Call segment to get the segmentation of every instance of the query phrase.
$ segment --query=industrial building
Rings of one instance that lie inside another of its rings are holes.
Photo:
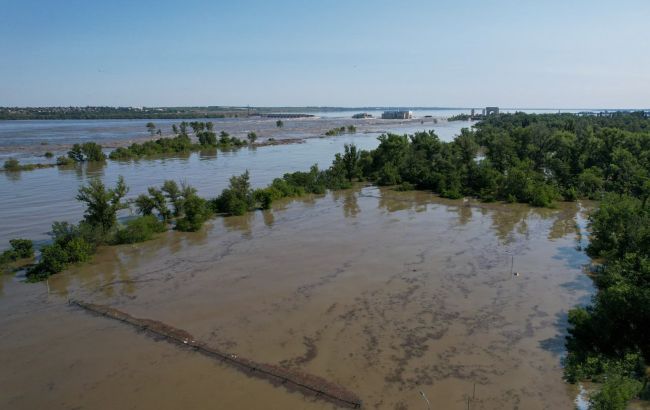
[[[412,111],[398,110],[394,110],[396,111],[387,111],[383,112],[381,118],[384,119],[412,119],[413,115]]]

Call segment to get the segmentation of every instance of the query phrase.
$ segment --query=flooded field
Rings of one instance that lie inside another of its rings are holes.
[[[496,409],[571,409],[578,390],[562,381],[561,359],[567,309],[588,299],[594,289],[581,267],[589,261],[582,250],[588,203],[560,203],[557,209],[537,209],[525,205],[485,204],[443,200],[424,192],[405,193],[366,187],[275,204],[272,210],[216,220],[198,233],[167,232],[155,240],[138,245],[102,248],[92,262],[52,277],[47,283],[27,285],[8,275],[0,283],[0,368],[0,408],[24,409],[41,408],[212,408],[329,409],[332,405],[249,377],[211,359],[148,337],[118,322],[91,315],[66,304],[70,298],[108,305],[137,316],[158,320],[186,330],[212,346],[255,361],[306,371],[341,385],[359,395],[366,409],[426,409],[421,391],[436,409],[468,409]]]

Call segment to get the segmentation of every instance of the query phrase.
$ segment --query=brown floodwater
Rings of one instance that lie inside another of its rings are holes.
[[[560,203],[556,209],[540,209],[518,204],[489,204],[443,200],[424,192],[402,193],[370,186],[275,204],[273,210],[214,220],[198,233],[169,232],[143,244],[102,248],[91,263],[74,267],[44,283],[28,285],[6,274],[0,283],[0,409],[218,408],[229,409],[331,409],[333,405],[247,376],[205,356],[151,338],[118,322],[92,315],[66,304],[70,298],[108,305],[136,316],[158,320],[185,330],[213,347],[256,361],[305,371],[346,387],[362,398],[365,409],[426,409],[422,391],[435,409],[467,409],[495,409],[571,409],[578,389],[563,382],[561,364],[567,309],[587,301],[594,290],[582,267],[590,261],[583,253],[585,216],[592,204]]]

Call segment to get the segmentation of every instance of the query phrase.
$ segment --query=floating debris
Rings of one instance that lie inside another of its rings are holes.
[[[161,322],[149,319],[137,318],[116,309],[107,306],[89,303],[77,300],[70,300],[69,304],[99,315],[126,323],[157,338],[161,338],[171,343],[181,346],[187,346],[200,353],[220,360],[249,375],[265,379],[276,385],[281,385],[290,390],[296,390],[306,395],[325,400],[342,407],[358,409],[362,407],[362,402],[355,394],[340,386],[314,375],[274,365],[256,362],[240,357],[235,354],[226,353],[195,340],[191,334],[184,330],[173,327]]]

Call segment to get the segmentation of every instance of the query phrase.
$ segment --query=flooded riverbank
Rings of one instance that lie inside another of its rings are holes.
[[[276,204],[270,211],[217,219],[197,234],[167,232],[154,241],[133,246],[103,247],[92,262],[55,276],[45,284],[25,285],[6,275],[0,294],[0,325],[6,336],[0,339],[3,372],[0,381],[8,393],[0,396],[0,408],[116,408],[199,408],[211,403],[224,408],[332,408],[325,404],[244,376],[206,358],[151,339],[125,327],[75,310],[65,304],[69,297],[109,305],[138,316],[152,318],[184,329],[213,346],[254,360],[303,370],[342,385],[361,396],[365,408],[393,409],[426,408],[419,391],[425,393],[435,408],[458,409],[481,409],[519,408],[523,409],[572,408],[577,389],[564,383],[560,366],[567,309],[590,298],[593,286],[581,268],[589,260],[578,247],[589,204],[561,203],[557,209],[539,209],[517,204],[475,204],[442,200],[423,192],[402,193],[369,187]],[[519,276],[511,275],[512,255]]]
[[[111,149],[160,137],[156,135],[151,136],[145,127],[149,120],[30,120],[28,121],[0,121],[0,162],[10,158],[16,158],[25,163],[48,162],[43,156],[45,152],[52,152],[55,158],[60,155],[64,155],[73,144],[95,141],[107,149]],[[386,132],[407,133],[424,130],[434,129],[443,140],[451,140],[464,127],[469,127],[474,123],[469,121],[448,122],[441,117],[411,119],[407,120],[357,119],[339,117],[284,119],[282,127],[277,127],[275,119],[253,117],[249,118],[195,119],[186,121],[209,121],[214,123],[214,128],[217,133],[224,131],[235,137],[245,139],[248,132],[255,132],[262,143],[272,139],[279,140],[301,140],[322,137],[330,129],[354,125],[359,135],[368,133],[377,134]],[[154,124],[159,128],[164,136],[173,136],[172,126],[185,120],[175,120],[154,120]]]
[[[216,197],[227,185],[229,178],[249,170],[252,184],[256,187],[264,186],[287,172],[306,171],[314,163],[325,169],[330,165],[336,153],[342,152],[345,144],[356,144],[359,149],[374,149],[378,144],[377,138],[380,134],[376,132],[369,132],[322,138],[307,138],[305,143],[240,149],[235,151],[221,151],[213,150],[177,156],[169,156],[131,161],[112,161],[84,164],[73,167],[58,167],[19,172],[0,172],[0,224],[3,228],[0,232],[0,249],[7,246],[9,240],[20,236],[41,242],[48,239],[47,233],[53,221],[77,222],[82,218],[83,208],[75,199],[79,186],[96,177],[101,178],[106,184],[113,185],[120,174],[124,176],[130,188],[129,198],[134,198],[150,186],[159,185],[166,179],[185,180],[197,188],[204,197]],[[450,140],[470,123],[458,122],[423,126],[418,123],[407,122],[401,125],[401,133],[412,133],[419,130],[434,129],[443,140]]]

